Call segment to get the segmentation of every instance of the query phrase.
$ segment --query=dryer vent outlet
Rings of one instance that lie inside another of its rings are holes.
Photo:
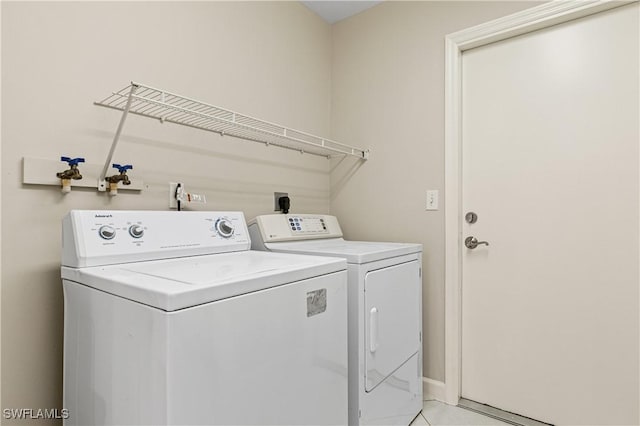
[[[281,210],[279,200],[282,197],[288,197],[288,193],[282,192],[274,192],[274,211],[280,212]]]

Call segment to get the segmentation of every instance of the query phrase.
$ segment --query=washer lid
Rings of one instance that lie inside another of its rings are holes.
[[[251,251],[244,252],[228,253],[115,265],[81,268],[62,267],[62,278],[82,284],[125,298],[168,311],[173,311],[235,296],[335,272],[346,270],[346,262],[342,259]]]
[[[267,249],[276,252],[294,253],[325,256],[341,257],[346,259],[348,263],[357,264],[362,264],[390,258],[410,254],[422,252],[422,245],[410,243],[369,242],[355,241],[346,241],[341,238],[333,238],[335,239],[313,240],[269,243],[264,244]]]

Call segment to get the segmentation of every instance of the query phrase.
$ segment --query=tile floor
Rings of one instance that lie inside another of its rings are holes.
[[[512,426],[509,424],[498,420],[475,412],[458,407],[445,404],[436,400],[424,401],[422,413],[412,422],[410,426],[466,426]]]

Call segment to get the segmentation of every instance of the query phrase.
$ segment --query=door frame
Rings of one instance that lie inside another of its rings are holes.
[[[461,306],[462,286],[462,129],[462,78],[461,67],[462,55],[464,51],[611,9],[637,2],[640,0],[623,1],[601,0],[569,0],[567,1],[554,1],[476,26],[447,35],[445,39],[445,231],[445,402],[457,406],[461,393],[461,365],[462,311]]]

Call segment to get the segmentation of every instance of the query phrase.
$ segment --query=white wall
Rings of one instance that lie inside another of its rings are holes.
[[[534,6],[540,3],[516,1],[428,2],[387,1],[350,19],[334,24],[333,30],[332,136],[338,140],[371,148],[371,159],[362,165],[346,160],[332,165],[331,186],[331,210],[339,219],[347,238],[416,242],[424,245],[423,304],[424,376],[437,381],[444,381],[444,179],[444,36],[450,33]],[[425,211],[427,188],[440,190],[440,211]]]
[[[69,209],[167,209],[168,182],[180,180],[191,190],[206,194],[209,203],[201,208],[212,210],[243,210],[248,217],[273,211],[273,191],[289,191],[296,212],[329,212],[329,163],[326,159],[247,142],[130,115],[113,161],[134,164],[131,179],[143,179],[146,186],[142,194],[120,193],[115,199],[94,190],[75,189],[65,197],[54,187],[22,185],[22,157],[39,157],[57,160],[62,155],[85,157],[88,163],[103,165],[121,114],[96,106],[92,103],[127,85],[131,79],[298,129],[322,135],[330,134],[331,27],[298,2],[2,2],[2,265],[2,408],[61,408],[62,382],[63,303],[60,276],[60,220]]]

